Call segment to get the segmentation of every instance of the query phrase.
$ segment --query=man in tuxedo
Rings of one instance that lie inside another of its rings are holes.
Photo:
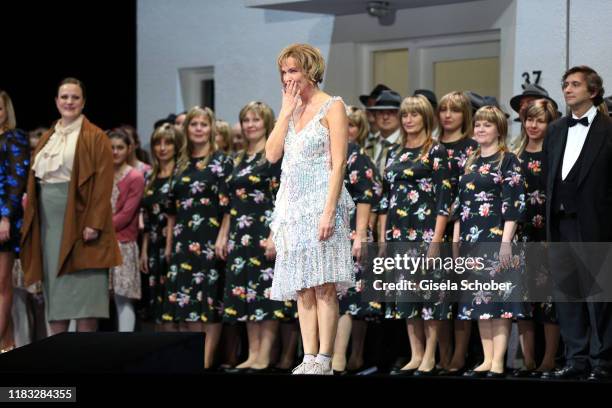
[[[612,242],[612,120],[597,110],[597,105],[603,102],[603,80],[591,67],[577,66],[568,70],[563,76],[562,88],[566,103],[572,113],[549,125],[544,143],[547,178],[547,201],[546,205],[547,235],[549,242],[572,243]],[[585,262],[584,254],[576,245],[552,244],[551,253],[551,272],[555,288],[555,299],[562,300],[556,304],[561,333],[566,347],[566,366],[552,373],[546,373],[543,378],[569,379],[587,377],[591,380],[609,379],[612,366],[612,309],[609,302],[584,302],[586,297],[593,294],[594,283],[598,273],[610,273]]]

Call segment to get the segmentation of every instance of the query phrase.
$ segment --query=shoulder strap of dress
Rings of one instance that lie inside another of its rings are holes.
[[[342,102],[342,104],[346,107],[345,103],[344,102],[340,96],[332,96],[323,104],[319,112],[319,116],[321,117],[326,115],[333,102],[338,100]]]

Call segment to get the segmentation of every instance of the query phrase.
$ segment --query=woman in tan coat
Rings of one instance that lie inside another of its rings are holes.
[[[32,156],[32,163],[27,188],[28,204],[25,211],[22,233],[22,263],[27,286],[42,279],[47,321],[50,326],[50,335],[66,331],[70,320],[77,319],[77,331],[96,331],[98,318],[107,318],[109,314],[108,268],[122,263],[112,221],[111,196],[113,181],[113,162],[110,141],[103,131],[87,120],[82,114],[85,102],[85,92],[82,82],[73,78],[66,78],[60,84],[55,103],[62,118],[41,138]]]

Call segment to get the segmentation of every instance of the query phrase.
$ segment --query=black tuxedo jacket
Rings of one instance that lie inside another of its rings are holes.
[[[578,180],[578,209],[577,218],[582,242],[612,242],[612,120],[598,111],[589,130],[583,149],[584,154]],[[548,241],[552,241],[551,227],[553,222],[551,211],[555,180],[561,168],[568,132],[567,117],[563,117],[549,124],[544,143],[545,163],[547,175],[546,202],[547,237]]]

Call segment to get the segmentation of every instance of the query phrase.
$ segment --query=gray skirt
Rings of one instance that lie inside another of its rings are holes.
[[[69,183],[59,183],[45,184],[39,183],[39,211],[41,231],[43,270],[43,291],[45,302],[46,319],[52,321],[88,318],[109,318],[109,304],[108,269],[90,269],[77,271],[57,277],[60,247],[62,240],[64,216],[74,216],[74,214],[65,214]]]

